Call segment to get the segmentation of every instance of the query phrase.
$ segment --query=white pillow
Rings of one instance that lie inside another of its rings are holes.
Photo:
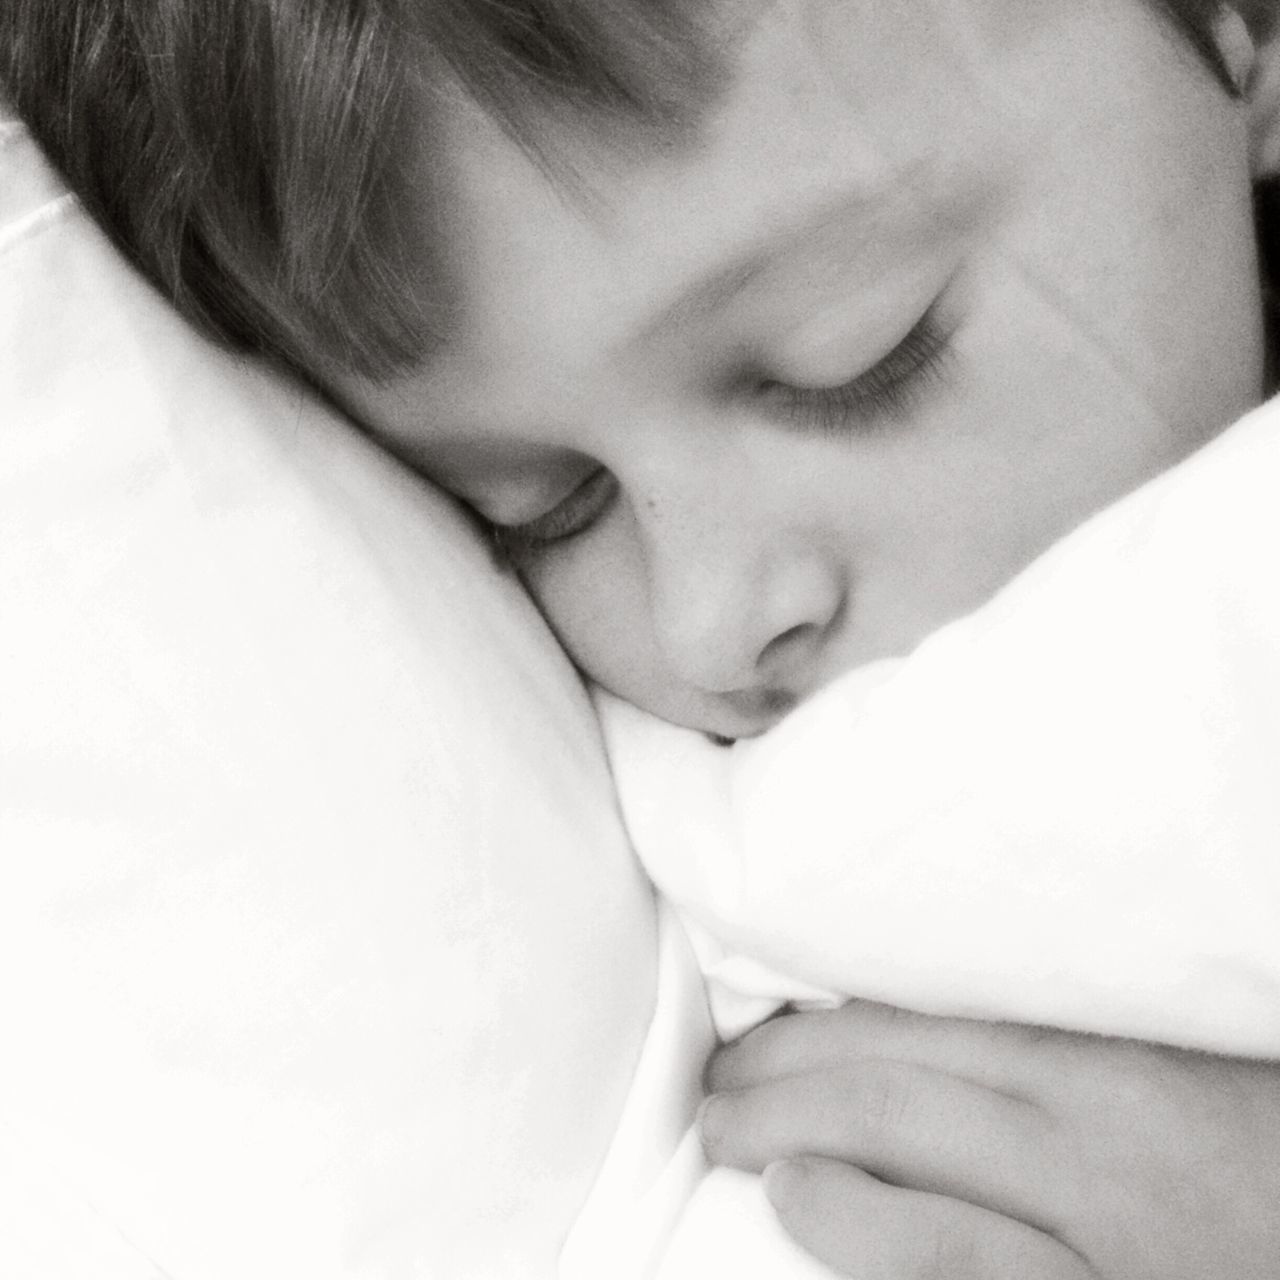
[[[124,265],[44,166],[24,130],[0,123],[0,1016],[0,1274],[32,1280],[257,1280],[548,1275],[610,1139],[649,1021],[656,959],[652,901],[625,848],[589,704],[545,628],[454,510],[300,389],[204,344]]]

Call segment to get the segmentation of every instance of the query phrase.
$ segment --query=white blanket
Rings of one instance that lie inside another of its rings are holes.
[[[782,1000],[857,995],[929,1012],[1042,1023],[1247,1055],[1280,1055],[1280,428],[1280,402],[1271,402],[1184,463],[1095,517],[1040,558],[985,607],[935,634],[907,659],[876,664],[839,680],[762,738],[724,749],[602,696],[600,700],[617,784],[632,837],[651,875],[685,920],[709,979],[721,1034],[735,1033]]]

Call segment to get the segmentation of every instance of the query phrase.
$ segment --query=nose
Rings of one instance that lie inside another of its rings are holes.
[[[748,512],[674,531],[660,532],[649,539],[650,602],[656,642],[666,665],[676,678],[704,693],[720,695],[739,713],[750,718],[770,718],[813,686],[823,654],[845,611],[847,590],[845,570],[838,557],[811,532],[775,527]]]

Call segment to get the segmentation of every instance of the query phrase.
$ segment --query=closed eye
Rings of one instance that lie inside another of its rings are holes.
[[[804,387],[769,378],[759,379],[755,392],[764,398],[771,413],[785,423],[823,434],[846,434],[852,430],[866,432],[901,419],[920,397],[944,377],[948,367],[954,328],[944,327],[936,315],[936,306],[931,306],[897,346],[870,368],[844,383],[829,387]]]
[[[562,501],[545,513],[531,520],[509,525],[487,521],[492,537],[499,550],[514,560],[528,557],[586,531],[604,512],[613,500],[617,490],[616,478],[607,469],[600,467],[590,472]]]

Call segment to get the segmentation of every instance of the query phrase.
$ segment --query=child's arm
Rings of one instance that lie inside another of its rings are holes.
[[[839,1273],[870,1280],[943,1275],[953,1280],[1270,1280],[1280,1273],[1280,1063],[1242,1062],[1125,1041],[1015,1026],[933,1018],[856,1001],[839,1011],[781,1017],[719,1053],[709,1073],[710,1086],[719,1092],[703,1114],[704,1143],[713,1160],[754,1171],[774,1166],[765,1185],[783,1224],[799,1242]],[[794,1155],[821,1158],[774,1164]]]

